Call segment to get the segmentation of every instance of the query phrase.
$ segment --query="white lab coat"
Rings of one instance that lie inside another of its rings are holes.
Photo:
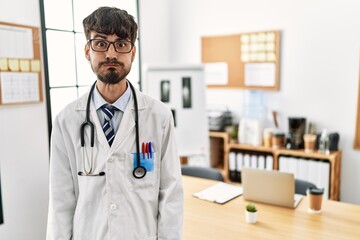
[[[134,104],[133,95],[127,106],[111,148],[108,145],[92,101],[90,115],[95,127],[95,142],[93,155],[95,162],[95,173],[104,171],[106,176],[79,176],[78,171],[84,171],[80,141],[80,126],[84,122],[86,111],[87,94],[70,104],[57,116],[53,126],[51,146],[50,179],[50,198],[47,240],[127,240],[144,239],[149,240],[182,239],[183,203],[183,197],[180,164],[174,133],[173,118],[170,110],[162,103],[136,90],[139,112],[139,129],[140,143],[152,141],[155,153],[154,170],[141,179],[135,179],[132,174],[134,168],[132,153],[136,152]],[[90,134],[87,128],[85,138],[87,154],[90,158]]]

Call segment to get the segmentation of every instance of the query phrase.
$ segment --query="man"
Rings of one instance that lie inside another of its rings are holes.
[[[183,198],[180,165],[175,139],[172,114],[170,110],[162,103],[133,89],[126,77],[130,71],[136,52],[137,25],[133,17],[123,10],[107,7],[101,7],[83,20],[85,34],[88,41],[85,47],[85,55],[97,77],[96,83],[91,91],[67,106],[55,119],[53,128],[51,145],[50,180],[50,196],[48,228],[48,240],[68,239],[83,240],[181,239],[183,212]],[[92,139],[91,127],[93,123],[94,129],[93,149],[91,146]],[[87,113],[89,119],[84,123]]]

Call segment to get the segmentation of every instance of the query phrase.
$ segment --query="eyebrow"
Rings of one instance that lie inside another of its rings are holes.
[[[106,40],[107,37],[104,35],[99,34],[95,34],[93,38],[101,38]]]
[[[99,33],[96,33],[93,38],[93,39],[98,38],[105,39],[103,40],[108,40],[106,35],[103,35]],[[123,39],[119,37],[116,39],[114,40],[117,41],[130,41],[127,39]]]

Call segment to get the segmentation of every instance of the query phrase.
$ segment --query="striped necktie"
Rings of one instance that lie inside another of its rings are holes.
[[[113,116],[114,116],[115,109],[116,108],[111,105],[106,104],[102,106],[101,109],[103,111],[104,115],[103,131],[104,131],[106,138],[110,146],[112,145],[115,135],[115,133],[113,127],[112,127],[110,122]]]

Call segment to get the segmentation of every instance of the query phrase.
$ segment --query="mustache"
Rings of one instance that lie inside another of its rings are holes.
[[[108,61],[104,61],[99,63],[99,67],[100,67],[105,64],[117,64],[123,67],[125,66],[124,63],[116,60],[110,60]]]

